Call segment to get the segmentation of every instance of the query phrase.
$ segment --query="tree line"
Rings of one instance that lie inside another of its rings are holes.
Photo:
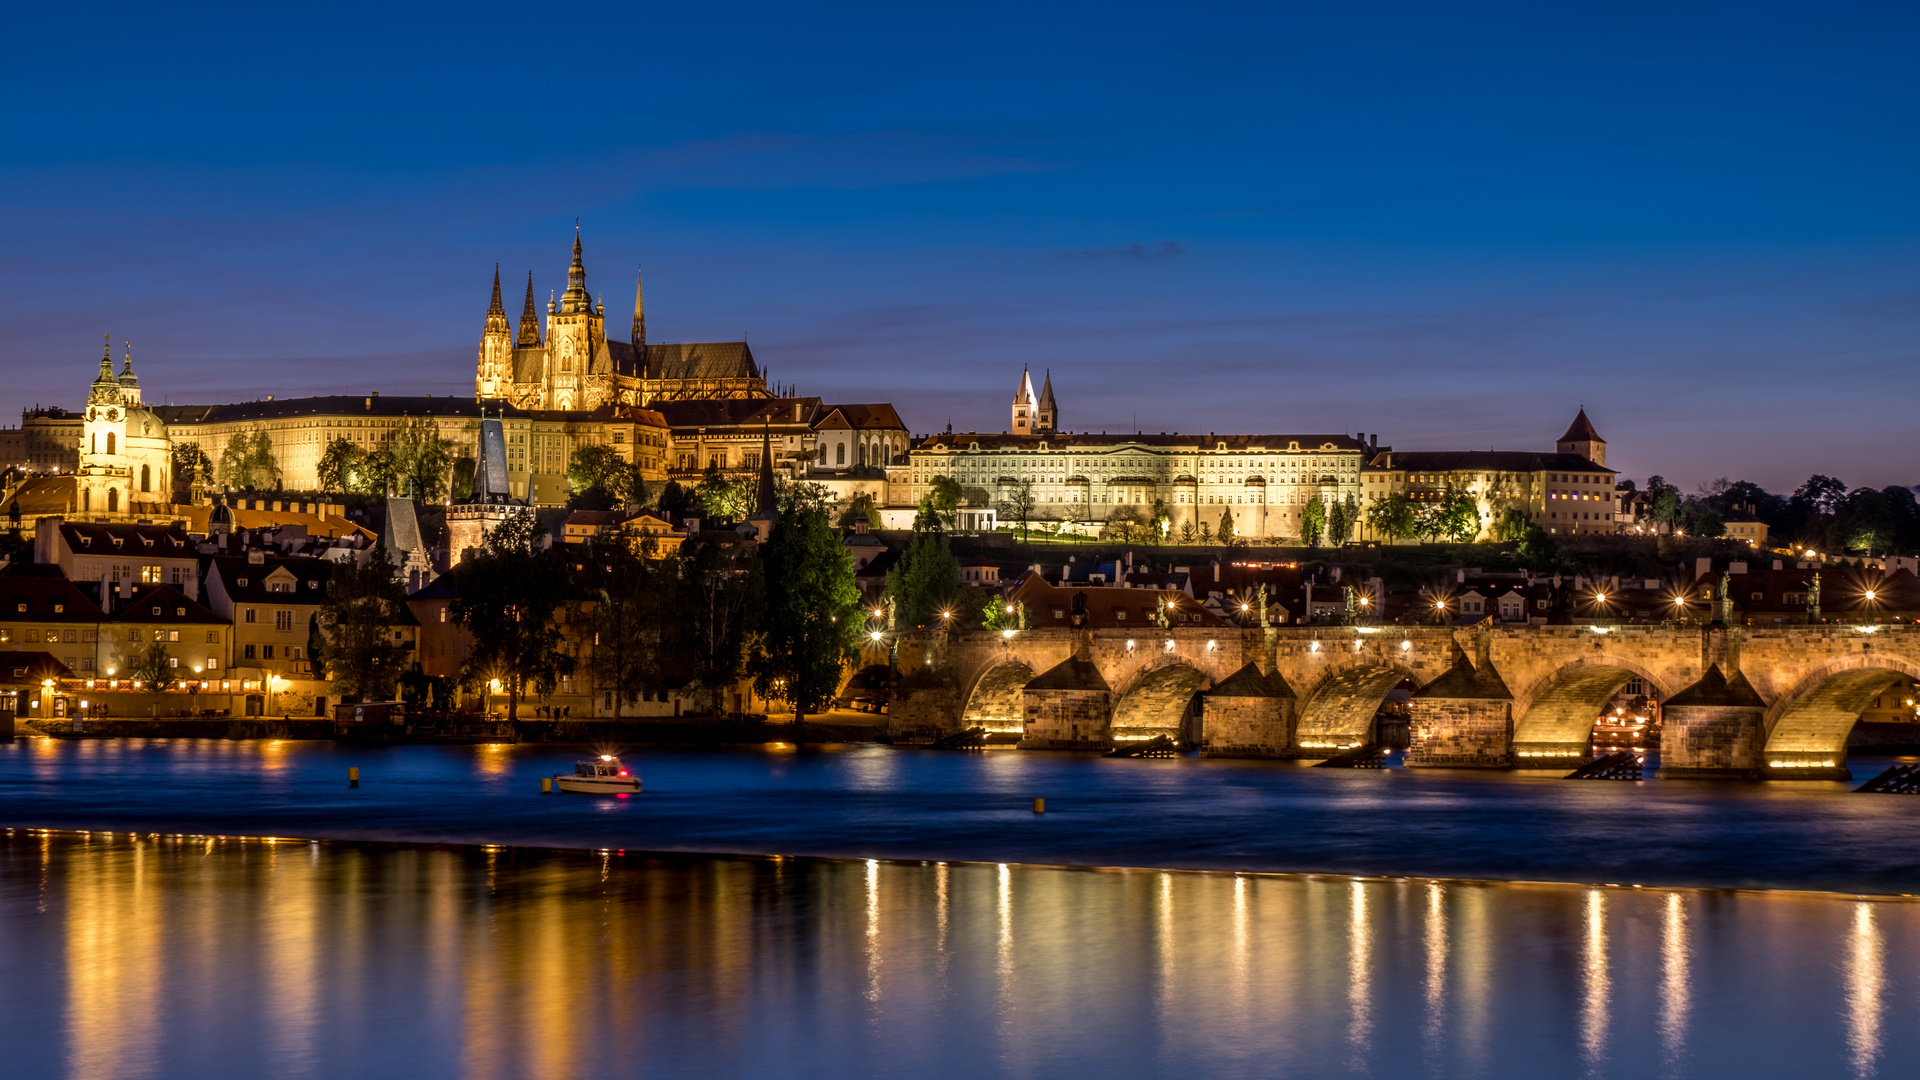
[[[763,544],[751,545],[698,535],[665,551],[656,539],[622,528],[605,531],[572,548],[546,543],[544,528],[533,513],[515,513],[487,534],[485,550],[451,570],[455,585],[450,614],[472,640],[457,682],[471,691],[505,695],[509,720],[527,697],[552,695],[570,678],[586,692],[610,696],[614,718],[641,700],[693,684],[705,692],[710,710],[720,712],[725,690],[748,678],[761,697],[788,701],[801,717],[825,708],[836,692],[845,661],[855,656],[865,627],[853,569],[822,502],[796,498]],[[387,635],[406,599],[385,549],[373,549],[364,565],[343,564],[330,581],[311,644],[322,668],[344,695],[365,700],[388,698],[405,676],[403,656]]]

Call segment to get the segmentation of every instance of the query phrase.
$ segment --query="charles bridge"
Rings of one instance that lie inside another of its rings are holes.
[[[1325,758],[1364,742],[1389,691],[1413,682],[1407,766],[1566,769],[1588,762],[1591,728],[1604,707],[1632,678],[1642,679],[1663,709],[1660,777],[1846,779],[1847,735],[1867,702],[1905,676],[1920,677],[1920,631],[1901,626],[1828,624],[1758,628],[1716,624],[1505,626],[1298,626],[1263,628],[1030,629],[1005,632],[922,631],[899,636],[889,730],[899,742],[925,742],[976,726],[1036,749],[1101,749],[1166,735],[1206,756]],[[887,663],[878,649],[866,662]]]

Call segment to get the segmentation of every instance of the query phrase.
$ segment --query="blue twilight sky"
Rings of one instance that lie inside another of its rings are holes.
[[[574,218],[582,219],[590,283],[625,337],[636,265],[645,262],[651,339],[748,338],[776,379],[834,400],[893,400],[914,430],[1003,429],[1022,364],[1053,371],[1065,425],[1076,430],[1373,432],[1402,449],[1547,449],[1583,400],[1626,475],[1664,474],[1688,488],[1722,474],[1786,489],[1816,470],[1858,485],[1920,482],[1913,418],[1920,374],[1920,9],[1911,4],[1349,3],[1258,5],[446,5],[22,5],[5,12],[0,168],[0,409],[81,402],[105,333],[130,340],[148,394],[178,402],[363,390],[468,394],[492,270],[500,262],[513,316],[530,269],[541,299],[562,286]]]

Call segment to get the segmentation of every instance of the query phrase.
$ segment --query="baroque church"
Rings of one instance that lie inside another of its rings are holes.
[[[596,300],[588,291],[577,226],[566,290],[556,299],[550,295],[543,324],[538,316],[531,272],[517,333],[507,319],[497,265],[477,361],[476,392],[477,400],[502,402],[523,410],[590,411],[606,406],[648,406],[660,401],[772,398],[763,372],[759,369],[746,342],[648,343],[641,281],[637,278],[630,343],[606,337],[603,300]]]

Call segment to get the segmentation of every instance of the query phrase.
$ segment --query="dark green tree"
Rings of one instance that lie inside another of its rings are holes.
[[[282,471],[273,454],[271,438],[264,430],[249,432],[236,432],[230,438],[220,460],[219,477],[221,482],[235,489],[256,491],[277,490],[281,483]]]
[[[723,520],[739,520],[751,512],[753,493],[749,486],[725,475],[716,465],[709,465],[693,496],[707,517]]]
[[[1231,546],[1235,544],[1237,537],[1234,518],[1230,509],[1223,509],[1221,518],[1216,532],[1217,542],[1223,545]]]
[[[563,563],[540,543],[545,531],[531,512],[513,515],[485,535],[485,548],[459,567],[458,594],[451,607],[452,618],[466,629],[474,644],[462,671],[464,682],[484,685],[497,678],[508,695],[508,719],[517,721],[517,705],[530,689],[545,694],[555,690],[560,676],[571,672],[572,660],[562,648],[562,634],[556,618],[568,597],[568,581]]]
[[[742,557],[738,547],[691,538],[683,545],[678,560],[678,593],[676,612],[682,624],[677,632],[689,658],[684,669],[709,693],[709,710],[718,715],[721,693],[743,675],[749,642],[757,626],[761,610],[760,580],[756,561]]]
[[[885,595],[894,602],[897,621],[904,629],[939,624],[941,612],[948,610],[960,587],[960,568],[944,533],[917,533],[886,576]]]
[[[683,514],[691,507],[696,505],[691,492],[676,480],[670,480],[664,485],[657,502],[657,508],[666,513]]]
[[[949,531],[953,528],[956,512],[964,500],[964,492],[958,481],[949,475],[938,475],[932,479],[923,505],[939,517],[941,527]]]
[[[597,510],[622,509],[645,502],[645,485],[637,467],[627,461],[612,446],[590,445],[574,449],[566,471],[571,491],[570,508]]]
[[[1356,497],[1351,492],[1328,506],[1327,519],[1327,542],[1330,547],[1339,547],[1351,540],[1353,530],[1360,518],[1360,511]]]
[[[1502,509],[1495,519],[1493,530],[1495,540],[1502,543],[1524,540],[1534,526],[1525,512],[1513,507],[1507,507]]]
[[[369,551],[364,561],[347,560],[334,564],[318,614],[320,632],[325,639],[323,655],[328,674],[344,701],[391,701],[396,681],[412,661],[394,629],[406,621],[405,595],[388,548],[378,545]]]
[[[833,698],[844,663],[855,656],[864,621],[859,617],[860,596],[851,561],[823,511],[811,510],[780,521],[758,552],[765,598],[764,614],[753,666],[755,687],[763,697],[784,696],[794,706],[796,722],[821,708]]]
[[[837,523],[840,529],[850,529],[853,525],[854,519],[861,517],[866,518],[870,526],[875,528],[879,527],[881,520],[877,503],[872,493],[862,492],[853,496],[842,510]]]
[[[451,469],[451,484],[450,497],[454,500],[469,500],[474,494],[474,480],[477,463],[473,456],[461,456],[454,459]]]
[[[833,501],[832,490],[822,483],[790,479],[783,474],[775,474],[776,509],[781,518],[816,509],[824,514]],[[757,485],[751,487],[743,483],[742,489],[748,499],[748,513],[758,509],[752,502],[757,501]]]
[[[448,492],[449,474],[455,454],[454,444],[442,437],[437,422],[425,416],[404,418],[393,433],[391,454],[394,464],[394,490],[396,494],[408,494],[420,502],[439,502]]]
[[[1301,542],[1310,549],[1319,547],[1326,524],[1327,515],[1325,505],[1317,498],[1310,498],[1301,511]]]
[[[336,436],[327,443],[316,466],[317,481],[322,491],[345,494],[353,490],[354,476],[363,456],[359,447],[346,438]]]
[[[590,666],[596,691],[611,695],[613,718],[618,721],[622,705],[634,702],[664,686],[666,673],[683,669],[679,648],[683,640],[673,610],[674,580],[678,565],[658,560],[655,541],[622,528],[591,536],[580,555],[579,585],[593,604],[590,620],[593,637]]]
[[[1365,511],[1367,526],[1378,535],[1390,541],[1408,539],[1418,534],[1419,518],[1418,509],[1410,498],[1403,493],[1395,492],[1373,502]]]

